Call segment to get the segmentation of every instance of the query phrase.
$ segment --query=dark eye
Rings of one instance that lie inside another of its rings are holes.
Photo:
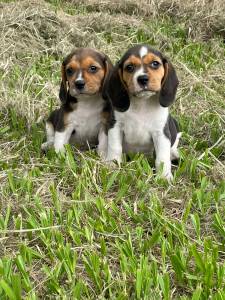
[[[66,69],[66,74],[69,76],[71,76],[74,72],[73,68],[69,67],[70,68]]]
[[[157,61],[153,61],[150,63],[150,67],[154,69],[157,69],[160,65],[161,64]]]
[[[96,66],[93,65],[89,67],[88,71],[91,73],[96,73],[98,69]]]
[[[126,71],[130,73],[131,73],[135,70],[135,66],[132,64],[128,65],[125,67],[125,69]]]

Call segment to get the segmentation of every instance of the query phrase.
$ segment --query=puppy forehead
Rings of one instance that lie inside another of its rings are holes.
[[[138,57],[134,55],[132,55],[124,62],[124,66],[128,66],[126,65],[131,64],[138,66],[139,66],[143,63],[142,62],[145,64],[148,64],[153,61],[157,61],[161,63],[162,63],[162,59],[158,56],[153,53],[149,52],[151,53],[147,53],[143,58]]]
[[[71,59],[66,65],[66,68],[72,67],[70,68],[76,69],[80,68],[80,64],[79,61],[78,61],[74,58],[75,59]]]
[[[96,58],[91,56],[86,56],[88,57],[84,57],[81,61],[81,68],[85,69],[92,65],[99,66],[97,67],[102,67],[102,62],[97,59],[97,56]]]
[[[138,57],[134,55],[131,55],[126,61],[125,59],[124,66],[131,64],[137,65],[141,65],[141,59]]]
[[[143,58],[143,60],[142,58],[144,64],[148,64],[153,61],[157,61],[162,63],[162,59],[158,56],[153,53],[150,52],[146,54]]]
[[[148,48],[146,46],[142,46],[139,51],[139,56],[142,58],[147,55],[148,51]]]
[[[64,61],[64,65],[66,66],[72,64],[70,63],[75,63],[81,65],[81,67],[85,66],[89,66],[92,64],[98,64],[100,67],[104,65],[103,58],[102,54],[93,49],[89,48],[79,48],[66,57],[66,58]]]
[[[147,56],[150,54],[154,55],[154,58],[159,58],[156,60],[160,59],[161,63],[163,61],[163,57],[161,53],[158,51],[152,48],[147,45],[138,45],[131,48],[125,53],[120,62],[123,63],[130,57],[133,56],[140,58],[142,60]]]

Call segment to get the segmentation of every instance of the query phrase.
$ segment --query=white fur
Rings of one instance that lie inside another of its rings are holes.
[[[78,81],[83,79],[82,74],[82,72],[80,72],[77,77],[76,81]]]
[[[152,136],[156,155],[156,159],[155,163],[156,167],[156,169],[158,172],[162,164],[163,164],[162,168],[162,175],[169,180],[171,180],[173,177],[171,171],[171,162],[170,155],[171,144],[170,140],[166,137],[164,133],[160,131],[161,132],[153,132]]]
[[[122,123],[116,122],[116,123],[113,128],[109,129],[108,134],[108,143],[107,156],[106,161],[111,161],[115,160],[119,163],[121,163],[122,159],[122,154],[123,150],[122,145],[123,142],[122,135],[123,132],[121,126],[122,128]]]
[[[64,145],[68,143],[72,132],[73,131],[73,127],[71,126],[67,126],[63,132],[61,132],[55,131],[54,144],[54,148],[57,153],[61,151],[63,152],[64,150]]]
[[[116,122],[113,128],[110,129],[108,133],[108,150],[107,161],[116,160],[121,163],[122,157],[122,152],[128,153],[129,152],[136,152],[149,153],[154,147],[156,154],[156,168],[158,171],[162,162],[163,165],[162,175],[169,180],[172,179],[171,166],[171,161],[170,157],[171,153],[171,143],[164,133],[164,128],[167,121],[169,112],[167,107],[160,106],[157,95],[152,95],[150,98],[148,93],[146,93],[146,97],[139,98],[137,97],[133,97],[130,102],[130,106],[128,110],[124,112],[115,111],[115,116]]]
[[[134,73],[133,80],[134,90],[137,92],[142,90],[144,88],[140,87],[140,85],[138,83],[137,78],[140,76],[145,74],[143,66],[141,67]]]
[[[179,153],[177,148],[178,148],[179,141],[182,135],[182,132],[179,132],[176,137],[176,139],[172,147],[171,148],[171,160],[175,160],[179,158]]]
[[[99,156],[104,160],[106,159],[107,153],[108,140],[108,136],[105,132],[105,129],[102,125],[99,131],[98,138],[98,146],[97,151]]]
[[[64,145],[68,143],[73,143],[86,146],[92,144],[92,143],[97,144],[99,131],[102,125],[101,122],[101,113],[103,109],[104,100],[98,96],[92,96],[82,95],[82,99],[79,99],[77,104],[75,104],[76,108],[71,112],[69,112],[66,120],[67,122],[65,128],[62,132],[54,131],[54,137],[51,131],[51,135],[47,133],[47,142],[42,145],[42,149],[45,149],[53,144],[56,152],[63,151],[64,149]],[[75,129],[75,134],[71,135]],[[46,129],[47,131],[47,124]]]
[[[47,142],[46,142],[41,145],[41,149],[44,150],[45,150],[54,145],[54,142],[55,132],[52,124],[48,122],[46,122],[46,128]]]
[[[147,55],[148,51],[147,47],[143,46],[142,46],[139,52],[140,57],[142,58]]]

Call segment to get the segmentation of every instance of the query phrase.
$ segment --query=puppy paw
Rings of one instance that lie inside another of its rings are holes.
[[[115,159],[113,160],[106,159],[105,162],[106,166],[108,166],[110,168],[115,169],[119,167],[120,169],[121,162]]]
[[[104,161],[106,160],[107,155],[107,151],[97,148],[97,153],[101,160]]]
[[[49,143],[47,142],[43,143],[42,142],[41,149],[44,153],[45,151],[46,153],[46,151],[49,147]]]
[[[169,172],[167,173],[162,175],[164,179],[165,178],[169,183],[172,183],[173,179],[173,176],[171,172]]]

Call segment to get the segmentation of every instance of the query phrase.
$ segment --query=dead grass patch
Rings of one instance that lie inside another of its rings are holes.
[[[129,0],[122,1],[120,0],[114,1],[106,0],[102,1],[92,0],[71,0],[69,4],[73,3],[77,7],[83,7],[88,12],[92,11],[107,12],[113,14],[121,13],[134,16],[147,18],[168,16],[174,18],[174,20],[184,20],[188,31],[192,38],[209,39],[215,34],[225,37],[225,2],[222,0],[205,0],[201,1],[197,0],[188,1],[176,0],[162,0],[158,1],[152,0],[149,1],[143,0],[136,2]]]

